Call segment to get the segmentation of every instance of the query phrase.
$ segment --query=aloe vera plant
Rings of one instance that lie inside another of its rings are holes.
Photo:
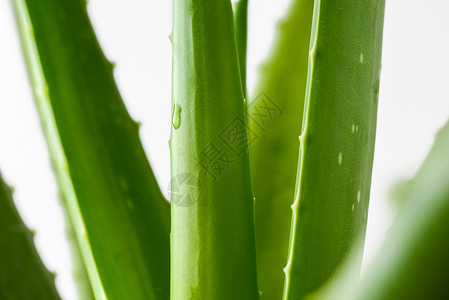
[[[326,286],[306,299],[347,299],[351,300],[360,299],[374,300],[383,299],[443,299],[447,297],[447,290],[449,259],[449,243],[447,237],[449,233],[449,188],[447,184],[449,165],[449,121],[438,133],[432,149],[415,176],[407,185],[398,214],[383,245],[363,275],[360,283],[354,289],[353,282],[346,280],[354,270],[350,259]],[[351,255],[359,255],[358,252]]]
[[[356,2],[336,1],[315,1],[309,56],[309,64],[303,124],[300,139],[300,154],[295,201],[292,206],[293,216],[289,258],[285,271],[286,275],[284,299],[299,299],[322,285],[332,274],[338,265],[346,256],[354,242],[365,231],[372,169],[379,83],[384,1],[360,1]]]
[[[148,162],[138,136],[138,124],[128,115],[113,79],[113,65],[103,56],[87,16],[86,4],[77,0],[63,1],[29,1],[15,0],[14,4],[36,100],[59,181],[86,265],[92,282],[96,298],[119,299],[126,297],[134,299],[166,299],[169,293],[169,204],[162,196]]]
[[[256,206],[255,211],[259,285],[262,292],[261,299],[281,299],[283,290],[284,276],[282,269],[286,266],[290,234],[291,216],[291,206],[293,202],[297,167],[299,143],[298,135],[301,131],[301,123],[303,112],[307,70],[308,53],[313,5],[314,0],[294,0],[287,16],[278,24],[278,36],[274,43],[274,47],[270,56],[260,69],[259,80],[251,97],[248,109],[248,116],[249,128],[259,136],[251,145],[251,172]]]
[[[1,251],[0,260],[0,299],[9,299],[60,299],[54,284],[54,278],[50,272],[46,269],[39,257],[35,248],[33,240],[34,235],[31,230],[26,227],[18,213],[14,204],[12,196],[12,188],[6,184],[0,175],[0,247]]]
[[[197,0],[174,0],[174,20],[172,37],[173,47],[173,85],[172,128],[170,142],[172,178],[171,280],[172,290],[171,299],[258,299],[256,268],[253,205],[249,167],[249,158],[243,93],[240,80],[238,59],[233,27],[233,15],[231,3],[223,0],[208,2]],[[187,185],[188,190],[177,190]]]
[[[416,297],[437,299],[445,294],[449,246],[445,239],[448,234],[448,153],[449,124],[440,132],[434,148],[418,174],[407,187],[402,209],[374,265],[358,281],[365,234],[375,136],[385,1],[294,0],[286,17],[280,24],[273,50],[261,69],[259,81],[251,95],[247,95],[246,66],[249,4],[248,0],[238,0],[233,7],[230,0],[173,0],[173,51],[171,136],[169,143],[171,159],[171,205],[162,196],[139,138],[139,124],[128,114],[114,80],[112,63],[105,58],[90,23],[85,2],[77,0],[12,0],[29,77],[61,193],[62,205],[71,234],[75,265],[78,270],[79,299],[314,299],[410,299]],[[59,299],[52,277],[43,265],[32,242],[32,236],[15,209],[9,187],[0,179],[0,299]],[[429,254],[439,259],[428,263]],[[436,275],[423,277],[423,272]]]
[[[382,247],[364,276],[359,287],[353,295],[352,299],[442,299],[448,296],[447,284],[449,279],[448,273],[449,267],[449,207],[449,187],[447,183],[449,176],[449,122],[438,133],[432,149],[417,174],[411,181],[395,221]]]

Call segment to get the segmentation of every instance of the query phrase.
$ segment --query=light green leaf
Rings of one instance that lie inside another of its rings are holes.
[[[254,227],[254,211],[249,168],[248,137],[246,128],[245,107],[239,73],[239,67],[233,26],[233,12],[230,0],[174,0],[173,51],[173,87],[172,124],[170,144],[172,181],[171,186],[172,215],[171,248],[171,298],[179,300],[200,299],[258,299]]]
[[[289,259],[285,269],[286,276],[284,299],[299,299],[323,285],[347,256],[355,240],[364,238],[371,180],[376,124],[384,8],[384,1],[363,0],[359,1],[342,1],[315,0],[309,58],[309,66],[304,117],[300,145],[299,165],[295,201],[292,206],[293,214]]]
[[[114,81],[113,66],[104,56],[97,41],[88,17],[85,2],[77,0],[49,0],[35,1],[14,0],[26,61],[38,109],[51,154],[54,167],[81,250],[95,295],[96,299],[169,299],[169,204],[162,196],[139,139],[138,124],[132,120],[127,111]]]
[[[248,108],[248,120],[250,130],[256,133],[258,138],[251,144],[251,172],[254,194],[256,201],[256,232],[259,287],[262,293],[260,298],[277,300],[282,297],[284,274],[282,270],[287,261],[291,219],[291,206],[293,202],[297,167],[299,142],[298,137],[301,131],[307,71],[307,63],[313,7],[313,0],[294,0],[285,18],[279,23],[277,36],[271,54],[260,70],[259,80]]]
[[[34,234],[29,230],[23,222],[14,204],[11,188],[6,184],[0,176],[0,299],[11,300],[15,299],[24,300],[45,299],[47,300],[60,299],[54,283],[54,277],[44,266],[34,245],[33,238]]]

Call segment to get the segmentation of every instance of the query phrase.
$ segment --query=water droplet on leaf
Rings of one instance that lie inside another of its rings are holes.
[[[173,103],[172,116],[172,124],[175,129],[177,129],[180,127],[181,121],[181,113],[182,109],[180,105],[175,103],[174,105]]]

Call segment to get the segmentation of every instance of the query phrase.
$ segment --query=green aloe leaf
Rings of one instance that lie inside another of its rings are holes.
[[[26,226],[23,222],[14,204],[11,188],[5,183],[0,174],[0,299],[8,299],[12,300],[17,299],[23,300],[46,299],[50,300],[55,299],[60,299],[54,283],[54,277],[44,266],[35,247],[33,240],[33,234]]]
[[[254,224],[254,208],[249,169],[248,138],[246,127],[245,105],[240,81],[238,60],[233,26],[233,12],[230,0],[174,0],[173,49],[173,95],[172,126],[170,143],[172,180],[171,185],[172,217],[171,246],[171,298],[179,300],[188,299],[258,299],[256,268]]]
[[[372,265],[368,267],[363,277],[359,288],[352,299],[380,300],[385,299],[445,299],[449,294],[448,286],[449,280],[449,191],[449,122],[438,133],[434,146],[415,177],[408,185],[408,191],[394,224],[388,233],[386,241],[374,259]]]
[[[75,280],[79,296],[86,295],[88,300],[93,287],[98,295],[104,293],[101,287],[89,245],[86,239],[82,236],[84,225],[79,210],[71,181],[66,166],[64,153],[60,141],[48,97],[47,92],[47,85],[41,69],[33,34],[33,29],[31,25],[25,3],[21,1],[12,2],[15,15],[24,57],[26,64],[29,78],[33,90],[33,94],[40,119],[42,128],[51,156],[51,161],[61,193],[60,198],[65,218],[66,227],[68,232],[67,236],[71,249],[73,267],[76,274]],[[82,257],[81,261],[77,256],[78,251]],[[90,274],[89,278],[86,277],[86,272]],[[75,230],[75,226],[82,229]],[[70,233],[73,232],[74,236]]]
[[[130,118],[114,81],[112,64],[104,57],[89,20],[85,1],[71,0],[60,1],[54,0],[31,1],[13,0],[28,69],[37,105],[57,176],[88,272],[96,299],[169,299],[169,229],[170,223],[169,204],[162,196],[139,139],[138,124]]]
[[[384,8],[385,4],[382,0],[343,1],[317,0],[314,5],[304,117],[300,145],[299,165],[295,201],[292,206],[293,212],[289,258],[285,271],[286,275],[284,299],[300,299],[321,286],[335,271],[338,266],[348,255],[352,245],[365,233],[373,157],[376,124]]]
[[[390,229],[382,246],[366,269],[359,284],[355,285],[353,280],[354,266],[351,262],[358,259],[359,254],[353,253],[332,280],[322,288],[307,299],[314,300],[352,300],[365,299],[369,300],[398,299],[446,299],[448,294],[449,242],[449,188],[448,183],[449,177],[449,121],[440,131],[429,154],[414,178],[401,187],[401,207],[394,223]]]
[[[258,266],[259,287],[262,293],[261,299],[280,299],[282,295],[284,278],[283,268],[287,261],[291,219],[291,206],[293,202],[297,167],[299,142],[298,135],[301,131],[301,123],[303,111],[307,71],[308,52],[313,8],[313,0],[294,0],[285,18],[281,21],[271,54],[261,69],[258,82],[248,109],[248,116],[249,128],[259,136],[251,145],[251,172],[254,194],[256,201],[256,234]]]

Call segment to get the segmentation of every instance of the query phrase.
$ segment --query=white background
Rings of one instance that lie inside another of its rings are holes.
[[[384,39],[377,136],[367,237],[365,262],[370,260],[381,243],[394,215],[394,208],[388,199],[392,185],[400,179],[412,176],[431,147],[435,133],[449,118],[449,17],[449,2],[444,0],[387,0],[385,16]],[[16,190],[15,197],[18,208],[28,226],[37,231],[36,244],[48,268],[57,272],[57,285],[64,299],[76,299],[75,288],[72,281],[69,249],[66,243],[62,216],[57,198],[57,190],[50,166],[47,150],[39,125],[24,67],[10,7],[7,0],[0,0],[0,166],[5,178]],[[162,189],[166,195],[169,179],[169,154],[168,143],[170,126],[171,64],[171,47],[168,36],[171,31],[171,1],[137,0],[90,0],[88,8],[101,43],[107,56],[118,64],[115,73],[118,83],[132,116],[143,123],[141,136]],[[258,64],[266,57],[275,33],[275,23],[284,13],[290,0],[250,0],[248,67],[248,83],[250,92],[256,82]]]

